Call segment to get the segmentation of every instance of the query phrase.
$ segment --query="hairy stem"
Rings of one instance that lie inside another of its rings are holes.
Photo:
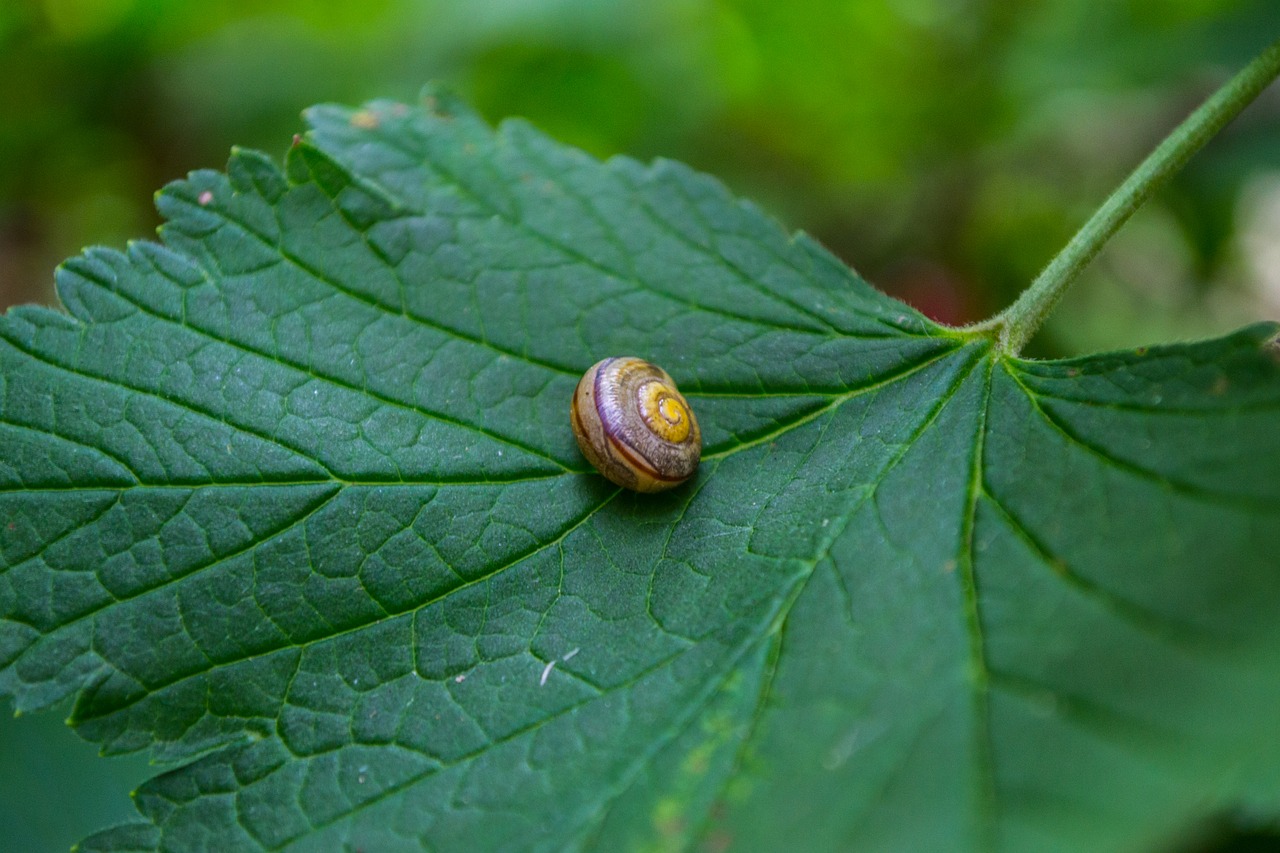
[[[1280,40],[1277,40],[1225,84],[1187,118],[1133,171],[1012,305],[991,319],[962,329],[973,334],[994,335],[1004,352],[1015,356],[1040,327],[1072,282],[1131,215],[1144,202],[1280,74]]]

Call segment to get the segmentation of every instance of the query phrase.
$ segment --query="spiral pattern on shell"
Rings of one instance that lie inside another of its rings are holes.
[[[609,357],[595,364],[584,374],[575,391],[571,407],[572,428],[585,458],[611,482],[639,492],[655,492],[673,488],[688,479],[695,472],[701,455],[701,434],[693,411],[668,374],[656,365],[635,357]]]

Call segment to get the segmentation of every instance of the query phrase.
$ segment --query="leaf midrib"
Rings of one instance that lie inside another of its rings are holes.
[[[958,373],[947,390],[927,413],[908,439],[903,441],[897,452],[877,474],[874,481],[866,487],[857,491],[855,499],[837,517],[841,519],[841,524],[831,525],[832,529],[811,560],[804,560],[808,568],[796,578],[786,593],[778,596],[780,604],[772,620],[772,631],[778,638],[779,649],[783,645],[793,609],[820,565],[824,565],[830,551],[860,507],[873,497],[881,484],[939,417],[974,370],[986,358],[991,358],[987,345],[980,343],[947,353],[957,357],[966,349],[975,349],[971,363]],[[753,746],[752,739],[758,734],[765,710],[769,703],[774,680],[772,673],[764,682],[753,710],[751,726],[735,758],[735,771],[727,776],[713,802],[724,801],[727,789]],[[698,843],[707,843],[707,834],[714,828],[708,817],[694,837]],[[862,814],[858,814],[849,827],[855,826]],[[814,452],[812,448],[806,458]]]
[[[995,850],[995,829],[998,818],[998,800],[996,788],[994,750],[991,728],[990,703],[990,682],[977,573],[975,536],[978,502],[984,490],[985,447],[991,399],[992,379],[997,358],[993,355],[987,358],[986,373],[982,386],[982,401],[978,409],[969,482],[966,488],[965,514],[962,520],[962,553],[958,555],[956,576],[964,596],[966,632],[969,638],[970,681],[972,689],[974,759],[973,764],[974,782],[973,803],[975,823],[976,850]]]

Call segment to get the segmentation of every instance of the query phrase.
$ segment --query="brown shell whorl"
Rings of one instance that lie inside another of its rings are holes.
[[[657,366],[636,357],[611,357],[596,363],[583,375],[574,394],[571,407],[571,425],[584,456],[611,482],[639,492],[654,492],[672,488],[688,479],[696,470],[701,454],[701,436],[695,415],[669,375]]]

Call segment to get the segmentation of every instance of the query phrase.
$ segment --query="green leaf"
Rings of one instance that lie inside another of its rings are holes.
[[[1280,794],[1280,364],[1273,326],[1251,327],[1223,340],[1061,362],[1025,362],[939,327],[871,288],[805,236],[790,237],[712,180],[675,163],[597,162],[512,121],[493,131],[456,101],[436,93],[421,107],[316,108],[281,171],[260,153],[236,151],[225,174],[201,171],[161,192],[162,243],[87,252],[58,271],[65,313],[14,308],[0,323],[0,690],[26,711],[76,697],[73,726],[108,752],[146,749],[176,767],[139,788],[140,822],[95,835],[81,849],[703,849],[922,850],[1141,849],[1225,805]],[[620,493],[585,467],[568,427],[568,400],[580,371],[606,354],[639,354],[666,367],[697,409],[707,446],[691,484],[658,497]]]

